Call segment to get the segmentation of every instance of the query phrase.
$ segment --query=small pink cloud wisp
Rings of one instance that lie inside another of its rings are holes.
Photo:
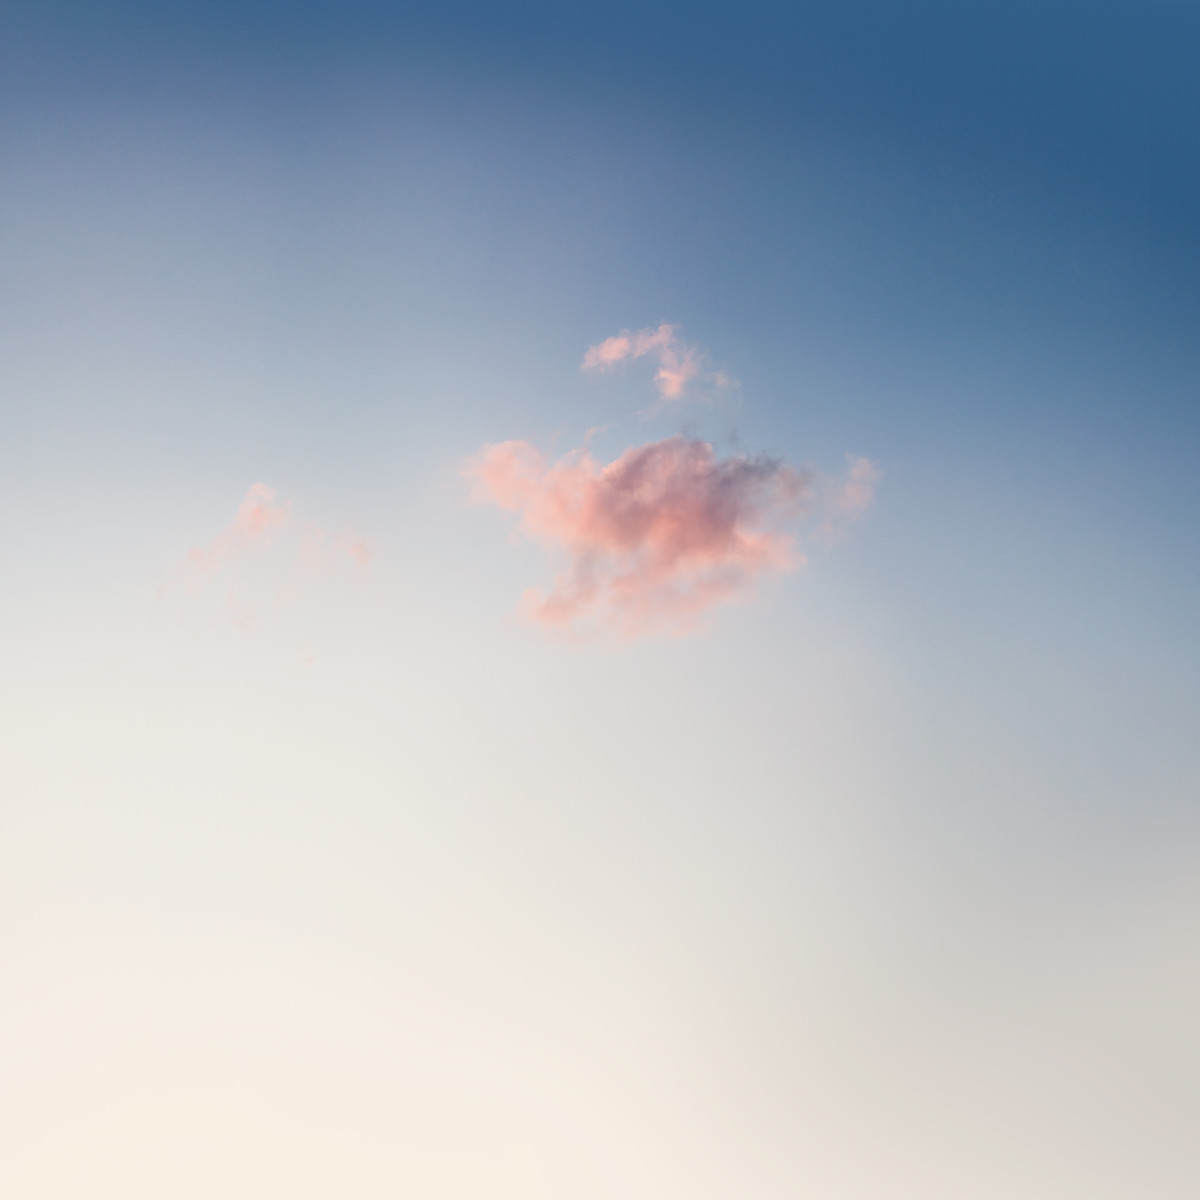
[[[585,354],[582,365],[585,370],[611,370],[626,360],[651,355],[657,357],[659,365],[655,375],[655,383],[664,404],[683,399],[689,384],[700,374],[702,356],[697,348],[679,339],[677,326],[663,323],[656,329],[645,329],[635,332],[626,331],[590,347]]]
[[[711,444],[679,435],[630,449],[608,465],[597,463],[586,450],[575,451],[552,465],[527,441],[511,441],[487,447],[465,468],[479,498],[521,514],[524,532],[567,553],[567,566],[547,594],[533,589],[524,596],[527,610],[540,622],[561,627],[586,620],[632,635],[664,628],[686,633],[710,607],[746,595],[761,576],[790,570],[801,561],[784,526],[812,505],[812,476],[773,459],[740,455],[719,459]]]
[[[316,579],[331,577],[351,561],[359,569],[367,567],[374,553],[371,541],[352,533],[330,534],[315,524],[294,518],[290,507],[277,501],[275,489],[261,482],[250,486],[231,523],[202,546],[191,549],[159,593],[159,603],[172,594],[195,616],[225,619],[247,630],[258,628],[264,616],[275,614],[294,600],[303,586]]]
[[[287,507],[276,502],[276,490],[260,481],[250,486],[232,523],[204,546],[191,549],[187,557],[188,565],[203,574],[210,574],[235,557],[257,546],[266,545],[275,533],[287,525],[290,515]]]
[[[831,480],[825,490],[822,506],[823,516],[820,532],[827,540],[835,538],[845,531],[846,527],[862,518],[874,501],[875,487],[882,476],[882,472],[877,465],[867,458],[850,456],[848,472],[844,478]]]

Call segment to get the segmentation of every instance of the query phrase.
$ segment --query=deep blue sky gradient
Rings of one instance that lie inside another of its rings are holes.
[[[89,465],[117,481],[217,463],[231,490],[245,477],[301,478],[319,463],[375,510],[412,474],[441,472],[484,441],[523,436],[564,445],[628,408],[624,394],[577,377],[582,348],[617,329],[676,320],[742,382],[738,412],[688,418],[700,432],[834,468],[846,452],[871,454],[888,473],[880,505],[843,567],[878,622],[950,708],[988,677],[996,694],[1046,696],[1041,721],[1068,710],[1078,689],[1110,696],[1113,709],[1085,730],[1146,719],[1179,751],[1184,731],[1132,696],[1176,688],[1193,711],[1198,663],[1192,625],[1200,594],[1196,536],[1200,286],[1200,7],[1183,4],[660,5],[7,5],[0,34],[9,382],[5,418],[13,469],[70,484]],[[599,444],[614,452],[643,431],[626,423]],[[45,384],[79,369],[95,390]],[[68,452],[59,436],[68,424],[88,436]]]

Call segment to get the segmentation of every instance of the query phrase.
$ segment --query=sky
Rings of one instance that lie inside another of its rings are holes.
[[[59,3],[11,1],[0,10],[0,956],[0,1192],[21,1200],[402,1197],[436,1200],[1192,1200],[1200,1191],[1200,749],[1200,542],[1200,290],[1200,6],[1179,2],[608,4]]]

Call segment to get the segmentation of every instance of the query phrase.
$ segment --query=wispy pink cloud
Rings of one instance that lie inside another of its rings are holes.
[[[676,436],[627,450],[612,463],[600,464],[584,449],[551,464],[527,441],[511,441],[487,447],[465,467],[477,497],[521,514],[525,533],[566,553],[567,565],[547,594],[533,589],[525,595],[526,610],[541,623],[560,626],[591,622],[632,636],[661,629],[687,632],[707,609],[749,594],[761,576],[788,571],[803,562],[786,527],[813,504],[813,475],[767,457],[738,454],[722,459],[707,442]]]
[[[362,537],[352,537],[347,544],[347,550],[351,557],[362,567],[367,567],[374,557],[375,553],[374,543],[369,539]]]
[[[187,563],[200,574],[211,574],[224,564],[258,546],[265,546],[279,530],[288,524],[291,515],[286,507],[276,502],[276,490],[260,482],[251,485],[231,524],[202,547],[193,548],[188,552]]]
[[[585,354],[582,365],[585,370],[611,370],[627,360],[652,355],[658,360],[655,382],[662,403],[672,403],[683,399],[689,386],[701,373],[703,356],[696,346],[683,342],[678,336],[678,326],[663,323],[655,329],[648,328],[635,332],[626,331],[590,347]],[[721,386],[728,382],[723,375],[713,379]]]
[[[593,458],[588,448],[597,429],[590,430],[582,447],[552,463],[530,443],[518,440],[487,446],[463,466],[473,484],[475,498],[520,514],[522,532],[561,552],[567,564],[548,591],[530,590],[524,596],[526,610],[537,621],[553,626],[599,626],[634,635],[658,629],[686,632],[712,607],[749,595],[764,576],[786,572],[803,563],[794,532],[801,519],[812,516],[819,540],[831,541],[871,505],[881,471],[867,458],[852,458],[844,478],[833,478],[768,457],[737,453],[721,459],[710,443],[681,435],[631,448],[606,465]],[[725,372],[707,370],[705,354],[679,337],[677,326],[664,323],[656,327],[624,332],[588,347],[582,362],[583,370],[609,371],[628,361],[650,356],[658,362],[655,380],[660,399],[648,413],[682,399],[697,379],[711,391],[737,387]]]
[[[364,570],[373,556],[372,542],[351,532],[330,533],[310,521],[296,519],[289,505],[279,502],[274,488],[262,482],[251,485],[230,524],[201,546],[192,548],[159,592],[159,603],[173,595],[190,615],[220,621],[227,620],[240,627],[252,630],[295,600],[307,580],[329,576],[346,566]]]
[[[828,538],[838,536],[852,523],[862,519],[874,501],[876,483],[882,478],[882,472],[876,464],[864,457],[849,456],[849,470],[843,478],[828,480],[822,500],[823,518],[820,531]]]

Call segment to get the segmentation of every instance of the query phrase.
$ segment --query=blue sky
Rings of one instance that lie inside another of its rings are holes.
[[[2,1104],[21,1145],[0,1167],[13,1195],[387,1195],[923,1197],[1192,1197],[1200,1046],[1196,1039],[1197,493],[1199,8],[1191,4],[430,6],[9,5],[0,19],[0,489],[8,563],[5,592],[4,941],[18,969],[4,1035],[17,1063]],[[549,586],[571,548],[522,535],[517,516],[471,502],[462,466],[489,444],[525,441],[554,458],[587,446],[598,464],[679,435],[840,479],[855,455],[882,471],[871,509],[832,543],[801,528],[802,569],[757,574],[685,636],[563,638],[522,617],[522,593]],[[580,371],[588,347],[664,323],[733,381],[717,399],[657,408],[648,358],[607,374]],[[237,507],[256,482],[272,487],[286,532],[260,560]],[[215,584],[190,574],[189,550],[209,546],[233,574]],[[224,619],[235,588],[257,615],[251,632]],[[367,569],[347,550],[370,539]]]

